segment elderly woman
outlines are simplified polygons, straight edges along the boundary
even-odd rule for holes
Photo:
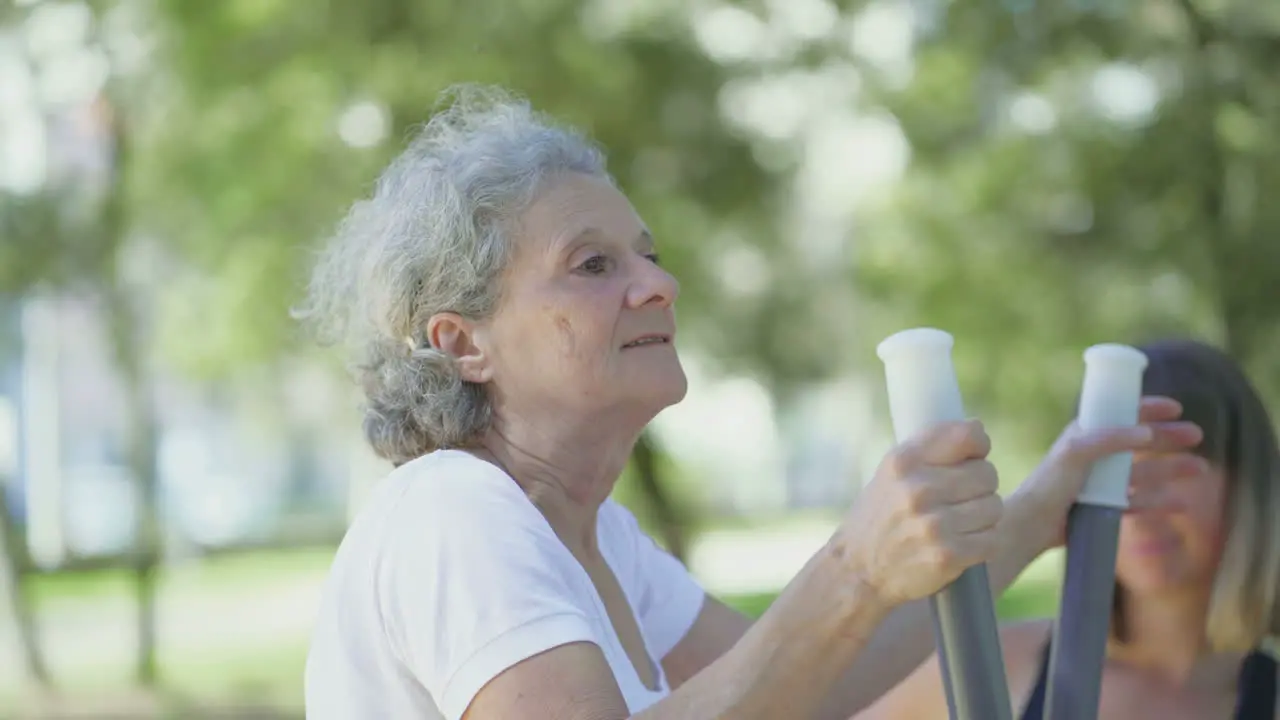
[[[607,173],[602,155],[591,143],[498,91],[467,90],[433,119],[379,180],[371,198],[354,205],[315,271],[309,302],[298,312],[331,341],[348,343],[367,402],[364,429],[371,447],[395,465],[350,527],[332,566],[306,669],[306,714],[313,719],[590,720],[850,717],[903,679],[932,649],[926,599],[974,563],[989,561],[995,590],[1003,589],[1032,558],[1053,543],[1090,462],[1116,451],[1160,449],[1172,453],[1199,440],[1172,400],[1148,399],[1141,427],[1086,434],[1073,430],[1018,492],[1001,501],[984,431],[974,422],[944,424],[893,449],[837,531],[755,623],[708,596],[680,563],[657,547],[609,496],[641,430],[663,409],[683,399],[687,383],[675,348],[677,281],[659,264],[655,239]],[[1181,473],[1185,458],[1172,454],[1156,462],[1167,473]]]
[[[1174,507],[1132,514],[1123,520],[1117,559],[1118,587],[1099,715],[1101,720],[1147,718],[1166,720],[1224,719],[1257,720],[1280,718],[1276,660],[1261,648],[1265,640],[1280,636],[1280,468],[1275,429],[1259,397],[1235,362],[1215,348],[1191,341],[1169,341],[1144,347],[1150,363],[1145,378],[1146,391],[1177,398],[1206,435],[1198,451],[1208,462],[1200,473],[1165,479]],[[1025,720],[1044,718],[1052,621],[1041,619],[1008,626],[1002,630],[1003,649],[1014,706]],[[947,709],[935,660],[928,662],[861,718],[876,720],[946,718]]]

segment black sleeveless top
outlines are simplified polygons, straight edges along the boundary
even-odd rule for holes
[[[1255,651],[1246,657],[1241,667],[1238,686],[1239,690],[1234,720],[1276,720],[1275,715],[1277,688],[1277,661],[1262,651]],[[1040,670],[1036,685],[1021,716],[1021,720],[1042,720],[1047,691],[1049,660],[1052,642],[1046,644],[1042,655]]]

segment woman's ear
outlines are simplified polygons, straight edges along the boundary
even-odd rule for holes
[[[492,379],[493,371],[489,355],[482,349],[478,336],[481,330],[477,324],[456,313],[444,312],[432,316],[427,323],[427,339],[433,348],[454,358],[464,381],[475,383],[486,383]]]

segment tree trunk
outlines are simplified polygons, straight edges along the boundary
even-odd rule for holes
[[[129,431],[127,456],[130,473],[136,483],[137,519],[138,523],[132,560],[137,608],[137,634],[136,679],[142,686],[152,687],[157,681],[156,639],[156,584],[161,542],[157,504],[158,488],[157,445],[158,426],[149,376],[143,362],[140,324],[121,288],[114,288],[111,293],[115,297],[108,303],[118,367],[124,383]]]
[[[1191,0],[1176,0],[1187,22],[1196,53],[1203,58],[1198,75],[1188,79],[1188,86],[1202,93],[1201,112],[1195,119],[1193,135],[1203,138],[1206,144],[1201,159],[1200,206],[1206,220],[1207,232],[1203,240],[1207,251],[1209,271],[1222,334],[1222,349],[1248,368],[1255,349],[1257,328],[1252,288],[1242,282],[1236,271],[1239,258],[1239,235],[1243,230],[1233,225],[1229,210],[1229,155],[1220,138],[1217,123],[1221,106],[1240,100],[1232,89],[1223,88],[1210,72],[1212,48],[1223,40],[1220,28],[1211,23]]]
[[[116,368],[122,381],[128,430],[127,456],[129,469],[136,486],[137,524],[133,554],[133,566],[137,607],[137,635],[136,678],[140,685],[152,687],[157,681],[156,636],[156,582],[161,544],[160,524],[157,507],[158,485],[157,451],[158,422],[147,359],[148,341],[145,320],[135,302],[134,291],[120,262],[125,255],[131,226],[128,209],[128,165],[130,154],[126,122],[119,107],[104,100],[111,139],[111,176],[102,208],[101,231],[107,234],[104,246],[114,250],[104,274],[104,303]]]
[[[0,548],[4,566],[0,571],[0,592],[7,594],[14,622],[18,632],[20,647],[28,676],[36,684],[44,688],[51,688],[52,681],[40,642],[36,613],[25,592],[24,582],[30,563],[26,553],[25,539],[11,517],[11,510],[4,488],[0,485]]]
[[[633,459],[640,491],[652,511],[658,524],[659,533],[668,550],[675,556],[683,561],[687,559],[686,529],[682,514],[664,489],[657,464],[658,454],[657,443],[650,432],[646,431],[640,437],[633,451]]]
[[[28,597],[25,583],[32,565],[24,529],[15,521],[4,477],[0,477],[0,565],[0,603],[8,602],[27,676],[35,684],[45,688],[51,687],[52,680],[42,649],[35,609]],[[10,351],[22,348],[21,302],[15,299],[0,298],[0,393],[6,393],[19,404],[18,459],[22,457],[21,404],[22,382],[18,373],[11,374],[6,364],[22,356],[20,352],[10,355]]]

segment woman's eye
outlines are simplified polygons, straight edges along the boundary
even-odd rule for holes
[[[605,272],[608,266],[606,256],[598,255],[590,258],[583,262],[579,267],[582,271],[593,274],[597,274]]]

